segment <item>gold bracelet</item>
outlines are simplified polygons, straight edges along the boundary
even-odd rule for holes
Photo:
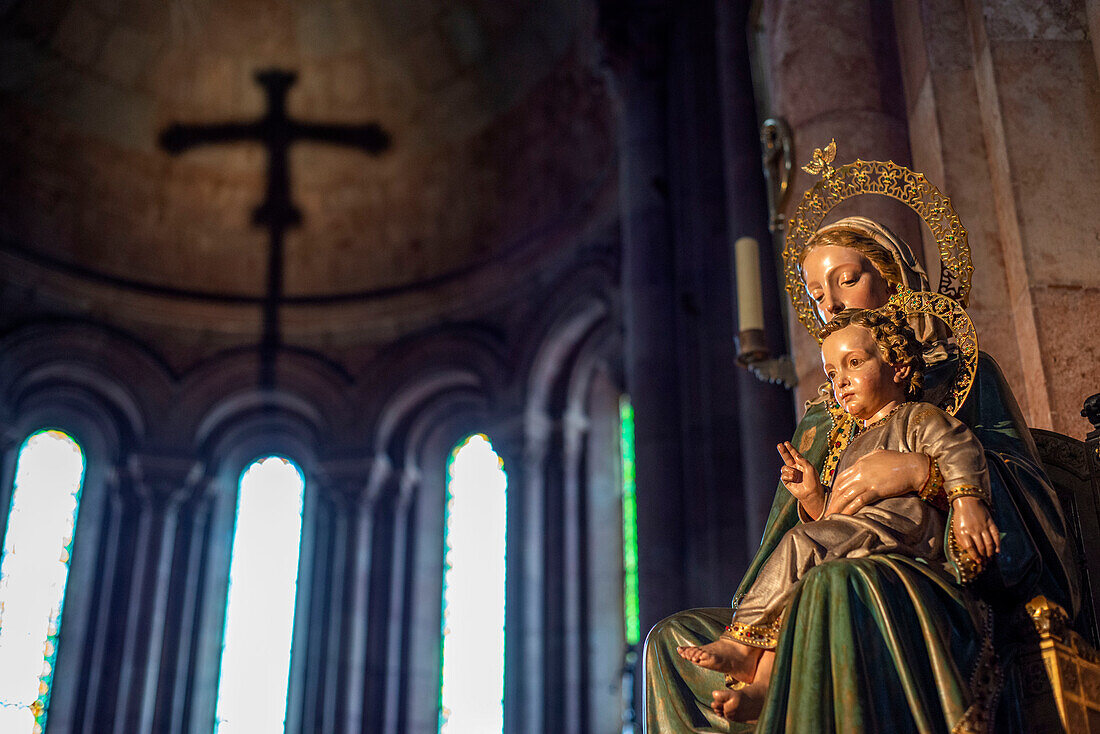
[[[988,505],[992,504],[989,490],[981,488],[975,485],[963,484],[948,489],[946,493],[949,502],[953,502],[956,499],[962,497],[973,497],[983,501]]]
[[[918,492],[918,496],[923,500],[942,510],[946,511],[949,503],[944,490],[944,478],[934,457],[929,456],[929,473],[925,483]]]

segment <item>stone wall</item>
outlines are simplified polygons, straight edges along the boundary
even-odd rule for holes
[[[931,0],[915,3],[894,3],[909,110],[910,137],[916,166],[942,182],[970,231],[976,271],[971,311],[984,349],[1000,362],[1031,425],[1083,437],[1089,425],[1079,414],[1083,399],[1100,389],[1100,340],[1094,327],[1100,307],[1100,216],[1096,204],[1100,191],[1095,172],[1100,161],[1100,86],[1086,3],[1069,0],[1041,3],[981,0],[961,4]]]
[[[1100,162],[1100,88],[1097,50],[1092,31],[1100,25],[1098,3],[1078,0],[1038,3],[1010,0],[925,0],[884,4],[865,0],[764,2],[759,17],[771,79],[772,113],[787,117],[794,133],[797,162],[807,162],[813,150],[836,138],[841,162],[857,157],[893,160],[922,171],[952,199],[969,234],[975,268],[970,310],[979,332],[981,347],[999,361],[1030,424],[1083,438],[1088,424],[1078,415],[1084,398],[1100,389],[1100,340],[1094,326],[1100,307],[1100,186],[1095,173]],[[937,279],[935,246],[926,228],[872,196],[858,202],[858,212],[885,220],[922,253],[933,282]],[[799,399],[810,397],[819,381],[816,348],[793,318],[789,328],[800,379]],[[789,212],[812,181],[800,170],[795,177]]]

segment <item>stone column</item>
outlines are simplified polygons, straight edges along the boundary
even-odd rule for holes
[[[77,730],[82,734],[94,734],[101,720],[105,724],[110,721],[110,702],[101,703],[101,696],[106,697],[110,691],[109,685],[105,686],[105,680],[109,677],[108,668],[117,666],[118,655],[109,645],[109,637],[117,620],[112,613],[114,598],[113,588],[117,581],[123,516],[123,472],[114,467],[106,476],[104,490],[108,501],[104,512],[103,543],[104,553],[99,562],[97,578],[105,589],[100,595],[94,611],[95,624],[89,633],[93,640],[87,665],[89,673],[83,703],[83,725]]]
[[[164,629],[179,507],[198,484],[202,476],[202,466],[192,458],[149,454],[135,454],[130,457],[127,469],[131,489],[140,509],[133,538],[134,551],[123,644],[120,654],[121,667],[114,721],[115,734],[152,734],[164,634]]]
[[[768,43],[767,64],[772,71],[773,114],[787,118],[793,133],[796,164],[808,162],[815,147],[823,147],[834,137],[838,145],[838,161],[846,162],[857,158],[887,160],[910,166],[909,140],[891,4],[874,0],[765,0],[760,16]],[[920,243],[920,221],[905,207],[884,197],[863,196],[836,214],[860,214],[883,222],[910,243]],[[790,323],[792,345],[800,382],[796,395],[799,414],[803,401],[816,395],[816,389],[823,381],[817,344],[791,314]],[[796,168],[787,215],[791,215],[814,178]]]
[[[504,732],[542,732],[545,697],[544,652],[545,591],[544,586],[544,487],[542,471],[549,444],[552,422],[541,412],[529,412],[520,420],[497,423],[490,427],[494,449],[503,461],[508,480],[507,526],[508,530],[505,625],[507,630],[505,657]]]
[[[950,197],[968,231],[975,267],[968,311],[978,331],[981,348],[998,360],[1026,415],[1028,407],[1018,340],[1011,312],[1009,280],[1002,251],[1002,241],[978,98],[974,51],[965,5],[954,0],[923,0],[915,2],[901,0],[894,3],[900,56],[908,109],[913,165]],[[925,257],[931,279],[936,283],[938,251],[927,227],[922,230]]]
[[[516,644],[522,655],[523,699],[516,713],[515,721],[523,723],[516,731],[540,732],[544,730],[543,722],[546,703],[546,588],[545,555],[546,491],[544,471],[554,425],[546,414],[529,412],[524,417],[524,435],[521,464],[523,550],[519,572],[522,576],[522,596],[520,636]],[[506,686],[513,681],[506,679]]]
[[[677,308],[676,265],[670,206],[668,146],[669,89],[667,75],[670,12],[662,2],[606,2],[601,5],[601,20],[610,69],[609,76],[618,111],[619,177],[622,238],[622,293],[624,313],[626,383],[635,411],[640,599],[643,630],[685,605],[683,463],[680,362],[677,347]]]
[[[372,556],[374,500],[393,473],[389,460],[382,455],[362,460],[328,460],[321,465],[320,478],[331,494],[343,497],[348,509],[348,554],[351,563],[350,584],[342,606],[348,616],[346,669],[340,677],[344,681],[343,689],[336,699],[342,702],[343,711],[339,712],[337,731],[358,732],[365,729],[364,693],[367,673],[367,644]]]
[[[214,505],[214,498],[208,490],[209,484],[204,481],[202,489],[185,505],[191,516],[190,531],[185,551],[187,555],[176,644],[176,657],[169,717],[169,734],[180,734],[185,731],[187,720],[185,714],[188,703],[191,680],[193,639],[199,635],[201,620],[201,599],[204,561],[208,552],[210,520]]]
[[[350,462],[332,461],[322,463],[318,471],[310,473],[306,486],[315,487],[306,513],[317,519],[309,530],[316,540],[309,555],[303,553],[300,560],[299,585],[309,581],[309,628],[305,644],[295,644],[304,665],[298,665],[301,697],[288,705],[287,728],[298,727],[302,731],[342,732],[344,711],[351,705],[362,705],[362,691],[353,698],[345,695],[346,677],[345,655],[352,626],[358,621],[348,613],[350,593],[355,584],[347,568],[354,563],[354,539],[357,511],[367,479],[367,470],[362,470],[363,461],[355,460]]]
[[[410,526],[413,516],[412,509],[421,481],[420,472],[411,466],[406,466],[402,472],[394,512],[393,554],[390,560],[390,601],[386,663],[386,678],[383,733],[388,734],[400,734],[406,729],[402,696],[408,671],[405,641],[409,616],[407,607],[410,561]]]
[[[585,483],[581,475],[582,458],[589,421],[580,406],[571,405],[562,418],[563,447],[562,554],[563,657],[562,731],[583,731],[587,722],[588,691],[585,685],[585,659],[586,641],[584,619],[585,613],[583,587],[590,570],[584,566],[583,531],[587,516],[582,495]]]
[[[1097,265],[1097,234],[1100,230],[1099,186],[1095,176],[1100,164],[1100,87],[1093,45],[1089,39],[1088,9],[1082,0],[1068,0],[1057,5],[967,0],[966,7],[973,44],[977,96],[1007,280],[1008,311],[1015,327],[1030,424],[1079,436],[1085,431],[1078,414],[1081,399],[1096,390],[1100,352],[1093,315],[1100,312],[1100,269]]]
[[[11,425],[12,421],[5,410],[3,415],[4,426],[0,433],[0,540],[5,535],[13,490],[15,475],[21,443],[26,437],[15,432]]]
[[[742,236],[751,236],[761,244],[760,272],[755,274],[762,284],[766,337],[773,357],[789,352],[780,300],[787,297],[779,288],[781,245],[774,247],[768,227],[768,211],[763,176],[757,110],[752,81],[746,31],[750,3],[745,0],[718,0],[716,4],[720,98],[722,102],[722,150],[726,183],[726,213],[730,243]],[[744,369],[737,371],[737,398],[739,433],[741,492],[744,498],[745,517],[741,528],[730,528],[744,533],[745,552],[750,559],[758,548],[777,483],[779,459],[774,445],[791,437],[794,427],[791,391],[785,387],[763,382]]]

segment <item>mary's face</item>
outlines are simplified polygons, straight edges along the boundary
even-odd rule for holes
[[[817,313],[826,323],[844,308],[874,309],[884,306],[890,297],[890,286],[869,260],[856,249],[832,245],[826,245],[811,249],[803,261],[803,277],[807,291],[816,304]]]

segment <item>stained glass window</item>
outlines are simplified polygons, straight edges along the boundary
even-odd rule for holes
[[[44,730],[49,702],[76,521],[86,463],[82,449],[69,435],[57,430],[41,430],[28,437],[19,452],[0,566],[0,732],[38,734]]]
[[[622,491],[623,585],[623,606],[625,641],[622,687],[623,701],[623,721],[622,734],[633,734],[640,729],[637,720],[637,707],[635,678],[638,672],[638,657],[641,634],[639,596],[637,522],[634,411],[628,396],[620,397],[620,448]]]
[[[635,469],[634,411],[628,397],[624,396],[620,402],[620,412],[622,477],[624,600],[624,616],[627,645],[634,646],[640,642],[640,621],[638,579],[638,559]]]
[[[506,500],[507,480],[502,461],[486,436],[478,434],[470,437],[454,450],[449,461],[445,513],[441,699],[439,731],[448,734],[487,734],[503,731]]]
[[[298,575],[304,492],[304,476],[294,463],[282,457],[271,456],[253,462],[240,477],[216,711],[216,733],[225,734],[284,731]]]

